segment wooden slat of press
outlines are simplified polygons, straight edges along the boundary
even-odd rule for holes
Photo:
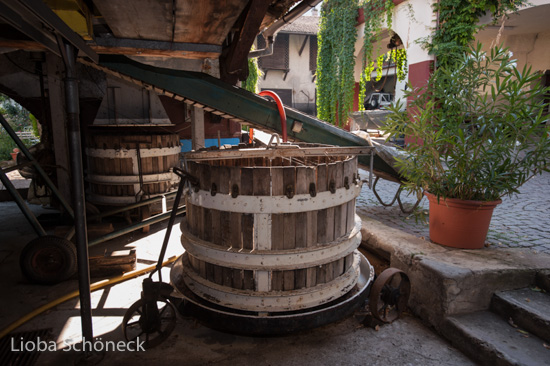
[[[159,165],[158,163],[159,157],[153,157],[151,158],[152,162],[152,173],[160,173],[159,169]]]
[[[206,278],[208,281],[215,282],[215,278],[214,269],[215,265],[211,264],[212,263],[205,262],[206,274]]]
[[[223,285],[223,268],[222,266],[214,265],[214,282],[219,285]]]
[[[230,171],[228,167],[224,166],[220,166],[218,169],[218,173],[219,183],[218,190],[220,194],[227,194],[230,192],[230,188],[229,184],[230,180]]]
[[[308,212],[299,212],[295,214],[295,248],[303,248],[307,247],[308,222]]]
[[[232,269],[232,287],[236,289],[243,289],[244,287],[244,271],[241,269]]]
[[[212,240],[212,218],[211,209],[205,208],[202,209],[203,214],[202,233],[202,239],[209,242]]]
[[[243,286],[245,290],[255,290],[254,275],[254,271],[250,270],[244,270],[243,282]]]
[[[336,235],[336,233],[335,232],[335,237],[339,237],[346,234],[348,230],[347,229],[347,215],[348,207],[347,203],[345,203],[335,208],[340,211],[340,219],[339,223],[335,219],[335,225],[340,227],[340,235]]]
[[[347,232],[350,232],[353,228],[355,224],[355,199],[353,199],[346,204],[347,212],[347,216],[346,220],[347,224]]]
[[[334,238],[338,238],[344,234],[346,230],[346,224],[347,206],[346,204],[334,207]],[[346,206],[346,211],[342,211],[342,206]],[[343,218],[343,226],[342,223],[342,216]]]
[[[317,283],[317,271],[318,267],[311,267],[306,269],[306,286],[307,288],[314,287]]]
[[[204,227],[204,215],[203,210],[205,209],[201,206],[195,206],[194,211],[196,215],[196,223],[195,221],[196,227],[196,235],[198,238],[203,239]]]
[[[240,195],[252,196],[254,191],[253,182],[254,168],[244,167],[246,168],[241,168],[241,178]]]
[[[283,271],[283,290],[287,291],[294,290],[295,288],[295,272],[292,270],[287,270]]]
[[[210,226],[211,232],[211,242],[216,245],[221,245],[222,243],[222,236],[223,234],[221,230],[221,214],[219,210],[211,209],[211,228]]]
[[[233,269],[231,268],[226,267],[222,267],[222,284],[223,286],[232,287],[233,285]]]
[[[332,182],[336,183],[337,181],[337,163],[331,163],[329,164],[328,165],[327,173],[327,177],[328,191],[330,188],[330,183]]]
[[[194,229],[192,223],[193,217],[194,219],[193,209],[193,205],[189,204],[189,203],[186,199],[186,213],[185,220],[187,229],[191,235],[194,235]]]
[[[283,271],[273,271],[272,273],[271,290],[274,291],[282,291],[283,289],[284,280]]]
[[[349,159],[344,162],[344,181],[347,177],[350,188],[352,185],[353,187],[353,172],[354,172],[353,168],[353,164],[354,160],[353,159]]]
[[[243,249],[250,250],[250,252],[253,248],[253,238],[254,218],[254,214],[242,214],[241,221],[242,225],[241,227],[242,235]]]
[[[272,233],[271,250],[280,250],[284,249],[284,229],[285,231],[284,222],[284,214],[271,214],[272,224]]]
[[[230,194],[232,191],[232,187],[236,184],[239,189],[239,193],[240,195],[241,187],[241,168],[239,167],[231,167],[230,170],[230,183],[229,190]]]
[[[231,213],[227,211],[220,211],[220,225],[219,229],[221,236],[220,245],[226,248],[230,248],[232,245],[231,240],[232,236],[231,232],[233,231],[231,225],[231,221],[230,217]]]
[[[352,266],[353,262],[353,253],[349,253],[344,259],[344,271],[346,271]]]
[[[283,194],[286,194],[287,190],[287,187],[291,185],[294,188],[294,192],[296,192],[296,168],[292,166],[293,167],[287,167],[283,168]]]
[[[284,169],[281,167],[275,167],[271,169],[272,191],[272,196],[280,196],[284,195],[284,188],[283,173]]]
[[[270,168],[266,167],[259,167],[261,168],[256,167],[253,171],[253,196],[270,196],[270,189],[271,185],[270,178]]]
[[[321,284],[326,283],[327,264],[325,264],[317,267],[317,273],[316,284]]]
[[[336,189],[338,189],[344,187],[344,164],[340,161],[335,164],[335,175]]]
[[[284,231],[283,238],[284,243],[283,244],[283,249],[287,250],[296,248],[296,235],[297,213],[283,213],[284,220],[284,224],[283,231]]]
[[[231,231],[230,235],[231,247],[238,249],[243,248],[242,244],[242,237],[240,228],[242,227],[241,221],[242,213],[230,212],[230,221]]]
[[[327,179],[328,172],[328,168],[326,164],[319,164],[317,168],[317,192],[323,192],[328,190]]]
[[[326,227],[326,241],[329,242],[333,241],[335,238],[334,233],[335,235],[335,207],[331,207],[326,209],[327,216]]]
[[[217,186],[216,187],[216,192],[218,192],[219,188],[220,181],[219,174],[220,172],[219,167],[214,166],[210,166],[210,183],[208,189],[209,192],[212,192],[213,185]]]
[[[344,258],[340,258],[340,259],[335,262],[334,261],[334,266],[333,279],[334,279],[340,276],[344,273],[344,264],[345,260]]]
[[[322,244],[326,243],[328,241],[327,238],[327,230],[328,214],[327,209],[322,209],[317,211],[317,243]]]
[[[306,287],[307,279],[307,269],[297,269],[299,270],[295,270],[295,284],[294,288],[297,289],[305,288]]]
[[[199,164],[200,168],[200,188],[201,190],[210,191],[211,186],[210,177],[210,166],[206,164]]]

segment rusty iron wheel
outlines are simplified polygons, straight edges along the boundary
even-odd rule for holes
[[[144,301],[141,299],[135,302],[127,311],[123,319],[122,326],[123,333],[126,340],[139,342],[146,349],[152,348],[159,345],[171,334],[175,327],[176,323],[176,309],[172,303],[165,299],[161,298],[156,301],[158,309],[158,321],[151,323],[150,319],[146,319]]]
[[[410,294],[410,281],[407,275],[401,270],[394,268],[388,268],[379,275],[374,282],[371,289],[369,299],[369,305],[372,315],[377,319],[385,323],[390,323],[399,318],[404,310],[406,309]]]
[[[63,238],[52,236],[43,236],[34,239],[27,244],[23,249],[20,256],[20,267],[25,277],[32,283],[51,285],[66,280],[76,273],[77,267],[76,249],[72,242]]]

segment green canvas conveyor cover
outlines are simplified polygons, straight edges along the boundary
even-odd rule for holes
[[[181,100],[191,101],[205,107],[207,111],[214,111],[223,112],[222,116],[241,120],[254,126],[281,134],[281,124],[279,114],[275,103],[241,88],[227,84],[220,80],[204,73],[167,69],[151,66],[134,61],[124,56],[114,55],[101,55],[99,66],[86,62],[85,63],[121,78],[142,85],[159,93]],[[317,143],[341,146],[355,146],[368,145],[367,141],[351,133],[296,110],[285,106],[287,121],[288,137],[311,143]],[[399,173],[379,157],[375,155],[374,162],[374,170],[383,172],[400,179]],[[368,169],[371,159],[367,156],[359,156],[359,162]],[[292,127],[295,122],[302,123],[302,129],[297,133],[292,131]]]

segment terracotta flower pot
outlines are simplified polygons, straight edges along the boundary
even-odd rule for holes
[[[484,201],[472,201],[448,198],[446,199],[441,198],[438,203],[437,197],[431,193],[425,192],[429,202],[429,226],[430,240],[435,243],[456,248],[471,249],[479,249],[484,247],[485,242],[494,208],[503,201],[500,200],[486,202]]]

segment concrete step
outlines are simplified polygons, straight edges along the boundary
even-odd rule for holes
[[[472,313],[447,317],[443,323],[440,332],[456,347],[468,356],[483,365],[506,366],[512,365],[531,366],[537,366],[550,365],[550,349],[545,348],[545,341],[531,334],[526,334],[509,324],[496,314],[488,311],[481,311]]]
[[[548,293],[550,293],[550,271],[546,270],[548,271],[541,271],[537,272],[536,277],[536,284],[539,288],[543,289]]]
[[[491,310],[507,320],[511,319],[519,328],[535,335],[545,340],[550,344],[550,295],[541,291],[536,291],[530,288],[525,288],[516,290],[499,292],[494,294],[491,304]]]

